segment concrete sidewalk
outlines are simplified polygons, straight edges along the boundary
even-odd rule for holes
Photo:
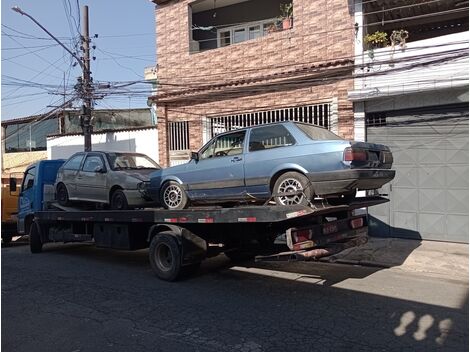
[[[370,237],[369,242],[361,246],[348,249],[342,252],[324,259],[326,261],[331,261],[343,263],[374,266],[390,268],[397,268],[402,270],[426,273],[468,281],[469,275],[469,248],[468,244],[420,240],[412,240],[393,238],[382,238]]]

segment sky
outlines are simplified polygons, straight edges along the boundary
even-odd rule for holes
[[[144,77],[144,68],[155,65],[156,61],[154,4],[148,0],[43,0],[39,1],[23,0],[1,0],[1,24],[2,28],[1,43],[1,121],[45,113],[64,102],[64,79],[66,90],[66,99],[71,98],[74,91],[73,87],[81,73],[80,65],[73,66],[76,60],[29,18],[11,10],[16,5],[33,18],[73,51],[80,47],[77,40],[82,30],[82,9],[85,4],[89,9],[89,32],[92,39],[91,46],[96,46],[90,53],[97,59],[90,62],[94,84],[111,82],[113,88],[134,81],[142,81]],[[95,109],[124,108],[146,108],[150,89],[148,84],[126,86],[122,89],[110,89],[102,99],[95,100]],[[76,100],[73,106],[80,106],[80,101]]]

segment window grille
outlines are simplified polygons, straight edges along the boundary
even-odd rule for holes
[[[169,141],[170,151],[188,150],[190,149],[189,144],[189,121],[182,121],[180,122],[169,122],[168,127]]]
[[[210,138],[220,133],[240,128],[269,123],[285,121],[301,122],[324,127],[329,129],[330,123],[331,107],[329,103],[294,107],[280,109],[263,111],[215,117],[209,119],[209,128]]]

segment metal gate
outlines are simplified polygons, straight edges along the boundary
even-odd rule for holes
[[[220,133],[235,129],[268,123],[284,121],[291,121],[302,122],[310,124],[322,126],[326,128],[330,127],[331,103],[325,103],[321,104],[293,107],[273,110],[269,110],[247,113],[243,113],[210,118],[209,121],[208,135],[209,139]]]
[[[367,127],[367,141],[372,142],[383,143],[391,147],[394,157],[395,179],[380,191],[390,195],[390,203],[370,208],[371,222],[370,230],[372,235],[424,239],[428,239],[468,243],[469,182],[468,107],[467,103],[458,105],[434,107],[434,108],[375,113],[366,115]]]

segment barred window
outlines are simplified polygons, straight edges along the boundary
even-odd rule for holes
[[[170,151],[188,150],[190,149],[189,144],[189,121],[182,121],[180,122],[169,122],[168,127],[169,139],[169,143]]]

